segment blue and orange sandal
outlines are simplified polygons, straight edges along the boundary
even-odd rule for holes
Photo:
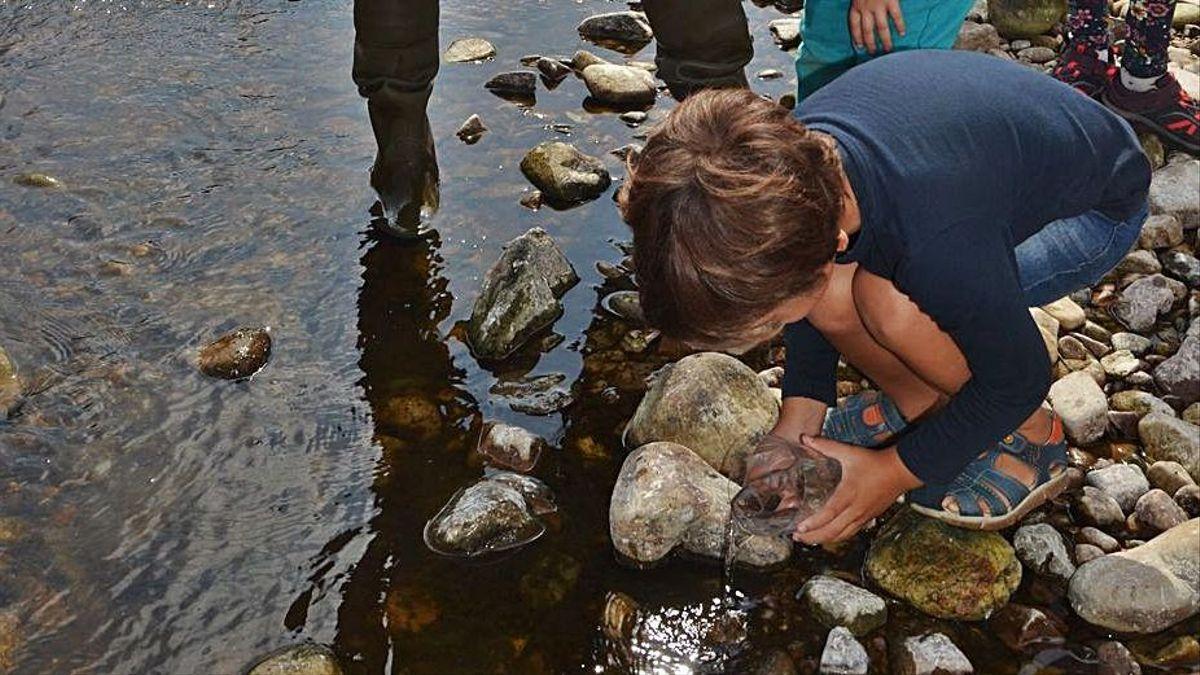
[[[867,391],[846,398],[835,408],[831,408],[827,414],[822,427],[822,436],[838,441],[862,447],[875,448],[886,445],[907,427],[907,423],[899,410],[890,398],[878,391]]]
[[[958,527],[985,530],[999,530],[1013,525],[1030,512],[1057,496],[1067,486],[1067,446],[1060,418],[1054,414],[1050,438],[1043,444],[1033,443],[1016,431],[976,458],[947,486],[928,485],[908,493],[907,500],[915,511]],[[1015,468],[1034,473],[1032,486],[1010,473]]]

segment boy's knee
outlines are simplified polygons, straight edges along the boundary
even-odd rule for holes
[[[862,324],[875,340],[886,346],[890,345],[906,323],[904,296],[898,292],[890,281],[871,274],[860,268],[855,273],[851,284],[853,304]]]

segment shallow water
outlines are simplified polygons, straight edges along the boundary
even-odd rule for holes
[[[742,633],[703,630],[726,605],[719,562],[674,561],[654,570],[631,570],[616,561],[607,536],[607,497],[623,456],[619,429],[639,399],[642,378],[672,355],[669,345],[635,363],[618,346],[627,327],[599,308],[607,287],[592,263],[622,259],[616,243],[628,237],[608,194],[571,211],[527,210],[518,201],[530,188],[516,164],[540,140],[565,137],[624,173],[610,151],[635,134],[612,114],[585,112],[583,83],[571,77],[528,109],[489,95],[480,85],[527,53],[569,54],[582,46],[573,26],[588,14],[624,8],[608,2],[442,3],[439,43],[473,34],[493,40],[500,55],[484,65],[442,64],[428,108],[441,182],[439,208],[426,219],[432,235],[407,243],[371,234],[369,169],[376,149],[365,107],[351,80],[352,6],[347,1],[0,2],[0,341],[14,358],[31,392],[18,415],[0,431],[0,625],[17,625],[14,672],[234,673],[270,649],[306,640],[331,644],[350,673],[621,672],[623,661],[600,627],[606,595],[615,590],[633,597],[657,636],[641,663],[675,664],[661,672],[739,670],[738,662],[782,645],[812,666],[826,632],[797,613],[791,596],[805,577],[820,568],[855,572],[861,550],[836,558],[814,553],[771,575],[738,572],[737,589],[754,599]],[[470,453],[485,419],[521,424],[553,441],[536,473],[554,489],[560,507],[539,542],[490,565],[473,565],[432,554],[422,543],[423,524],[457,490],[482,474]],[[468,316],[480,279],[504,242],[538,224],[561,243],[583,280],[565,296],[557,346],[492,369],[479,366],[453,328]],[[275,344],[270,364],[248,382],[225,382],[200,376],[193,363],[197,346],[242,324],[270,326]],[[563,372],[576,400],[564,413],[539,417],[518,414],[488,390],[500,378]],[[1021,663],[978,626],[952,626],[909,615],[900,607],[893,625],[947,630],[983,671],[1015,672]],[[765,24],[778,12],[747,5],[758,53],[749,73],[768,67],[790,71],[790,57],[772,46]],[[464,145],[453,132],[473,112],[491,129],[476,145]],[[19,187],[8,178],[30,170],[56,176],[63,189]],[[753,86],[776,97],[794,85],[784,78]],[[661,98],[651,121],[671,107]],[[653,44],[632,57],[650,61]],[[715,653],[718,666],[697,663]]]

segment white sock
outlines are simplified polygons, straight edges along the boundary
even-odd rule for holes
[[[1123,68],[1120,71],[1120,77],[1122,85],[1127,89],[1134,92],[1146,92],[1154,89],[1159,77],[1134,77]]]

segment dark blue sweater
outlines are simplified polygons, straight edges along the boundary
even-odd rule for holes
[[[910,51],[879,58],[857,67],[806,99],[795,113],[805,125],[835,137],[862,214],[862,227],[838,262],[850,262],[891,281],[952,337],[966,358],[973,377],[946,406],[902,437],[898,450],[906,466],[923,481],[946,482],[973,458],[1019,426],[1043,400],[1051,381],[1045,346],[1025,305],[1013,248],[1054,220],[1096,210],[1119,220],[1132,216],[1145,201],[1151,170],[1129,125],[1101,105],[1042,74],[992,56],[955,51]],[[834,403],[837,351],[805,320],[786,327],[787,359],[784,394]]]

